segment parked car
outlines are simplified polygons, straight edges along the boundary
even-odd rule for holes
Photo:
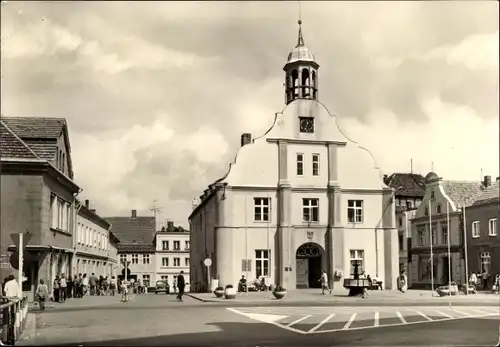
[[[164,292],[167,294],[171,293],[170,292],[170,287],[168,283],[166,281],[162,280],[158,280],[156,283],[155,290],[155,294],[162,293],[160,292]]]

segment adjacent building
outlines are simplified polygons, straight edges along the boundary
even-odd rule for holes
[[[435,287],[447,284],[450,278],[458,284],[465,284],[466,275],[465,266],[463,209],[470,207],[483,191],[483,183],[470,181],[450,181],[444,180],[431,171],[425,178],[426,191],[422,201],[416,212],[415,218],[411,222],[412,233],[411,264],[411,278],[412,288],[431,288],[433,282]],[[449,245],[450,257],[448,253],[448,244]]]
[[[284,68],[285,108],[269,119],[270,126],[252,138],[252,134],[243,134],[237,155],[228,172],[207,188],[189,217],[191,236],[191,283],[197,291],[207,289],[211,278],[217,279],[220,285],[236,285],[242,274],[251,280],[257,277],[264,277],[267,283],[278,284],[288,288],[318,287],[322,270],[327,270],[330,279],[337,281],[352,274],[356,263],[368,273],[381,279],[387,289],[395,288],[399,270],[398,234],[395,223],[394,191],[384,183],[382,175],[370,152],[345,136],[337,123],[337,116],[333,114],[319,100],[319,86],[318,81],[319,65],[313,53],[305,45],[300,25],[297,44],[289,54]],[[206,257],[212,260],[209,276],[203,262]]]
[[[498,232],[497,221],[499,213],[499,178],[491,185],[491,176],[485,176],[483,184],[485,189],[475,202],[464,211],[466,211],[467,249],[468,269],[469,273],[482,273],[486,270],[491,276],[500,273],[500,237]]]
[[[84,204],[77,207],[77,220],[76,237],[74,238],[75,250],[75,256],[73,259],[73,273],[77,274],[81,273],[85,273],[89,276],[93,273],[97,276],[117,276],[117,268],[118,258],[117,251],[118,239],[110,230],[112,225],[97,214],[95,209],[90,209],[89,200],[85,200]]]
[[[416,211],[420,204],[425,194],[425,179],[421,174],[405,173],[394,173],[389,176],[384,176],[384,182],[391,188],[395,190],[396,216],[396,220],[398,231],[399,265],[399,272],[406,271],[410,287],[411,285],[410,267],[411,259],[411,220],[415,217]]]
[[[23,269],[27,279],[23,284],[23,290],[33,294],[39,279],[44,279],[51,289],[56,274],[62,273],[72,275],[72,258],[74,254],[73,241],[75,218],[75,200],[81,189],[74,181],[68,128],[65,118],[38,118],[2,117],[0,121],[1,177],[1,204],[0,209],[2,272],[3,277],[13,271],[11,265],[17,265],[5,261],[9,256],[8,250],[12,251],[16,248],[13,243],[9,234],[30,232],[31,238],[25,248],[25,256]]]
[[[117,246],[119,259],[118,272],[118,278],[124,278],[126,270],[124,266],[124,262],[131,261],[128,267],[127,278],[137,280],[142,279],[145,286],[152,286],[156,277],[155,248],[156,222],[155,217],[143,216],[137,216],[137,210],[132,210],[130,217],[103,217],[112,226],[111,231],[120,241]]]
[[[162,227],[161,230],[156,233],[156,280],[166,280],[173,289],[176,285],[176,278],[180,271],[184,271],[184,276],[187,282],[189,282],[190,276],[190,235],[189,231],[179,226],[174,226],[174,222],[169,221],[166,227]],[[190,289],[188,285],[186,289]]]

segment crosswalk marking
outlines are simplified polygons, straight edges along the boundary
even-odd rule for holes
[[[468,316],[468,317],[472,316],[472,315],[466,312],[463,312],[463,311],[452,308],[452,310],[459,313],[460,314],[465,315],[463,316]]]
[[[379,326],[379,312],[375,312],[374,317],[374,324],[375,328],[377,326]]]
[[[331,314],[322,321],[317,325],[310,329],[309,332],[313,332],[320,328],[323,325],[328,322],[331,318],[335,316],[335,314]]]
[[[435,312],[442,316],[446,317],[450,319],[453,319],[454,317],[448,314],[438,310],[435,310]]]
[[[414,311],[421,316],[429,321],[432,321],[432,319],[423,313],[419,311]]]
[[[346,330],[350,328],[348,327],[350,327],[352,323],[355,319],[357,315],[357,313],[354,313],[350,318],[348,322],[347,322],[343,328],[343,330]]]
[[[291,326],[296,324],[302,321],[307,319],[313,315],[308,315],[306,316],[305,316],[294,321],[286,325],[289,327],[291,327]]]
[[[396,313],[398,317],[401,321],[403,324],[407,324],[407,323],[406,319],[402,316],[400,312],[399,311],[397,312]]]

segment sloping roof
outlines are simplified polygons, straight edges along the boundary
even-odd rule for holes
[[[34,159],[39,159],[35,153],[14,133],[6,126],[2,120],[0,123],[0,156],[3,158],[11,158]]]
[[[472,205],[473,206],[475,206],[493,202],[498,201],[500,201],[500,186],[499,181],[495,182],[489,187],[483,190],[482,192]]]
[[[481,195],[483,191],[483,187],[481,182],[471,181],[460,181],[444,180],[441,182],[443,188],[445,192],[450,198],[454,203],[457,208],[466,207],[471,206],[477,198]]]
[[[397,191],[396,196],[417,197],[422,198],[425,194],[425,179],[422,175],[418,174],[406,173],[393,173],[384,180],[386,184],[391,188],[396,189],[403,187]]]
[[[145,246],[147,250],[150,247],[154,248],[154,241],[156,233],[156,226],[155,217],[139,217],[135,218],[127,217],[102,217],[112,225],[111,230],[121,242],[117,245],[120,250],[136,246],[142,249]]]
[[[26,117],[2,117],[2,120],[8,125],[10,129],[20,137],[24,139],[29,138],[33,138],[56,139],[60,136],[67,121],[63,118]]]
[[[57,147],[57,143],[55,142],[45,142],[29,140],[28,138],[28,140],[24,140],[24,141],[38,156],[39,157],[46,160],[52,160],[56,157]]]

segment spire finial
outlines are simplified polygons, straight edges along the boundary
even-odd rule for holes
[[[300,0],[298,2],[298,18],[299,16],[298,23],[299,27],[298,38],[297,46],[296,47],[304,46],[304,41],[302,33],[301,24],[302,24],[301,15],[301,7]]]

